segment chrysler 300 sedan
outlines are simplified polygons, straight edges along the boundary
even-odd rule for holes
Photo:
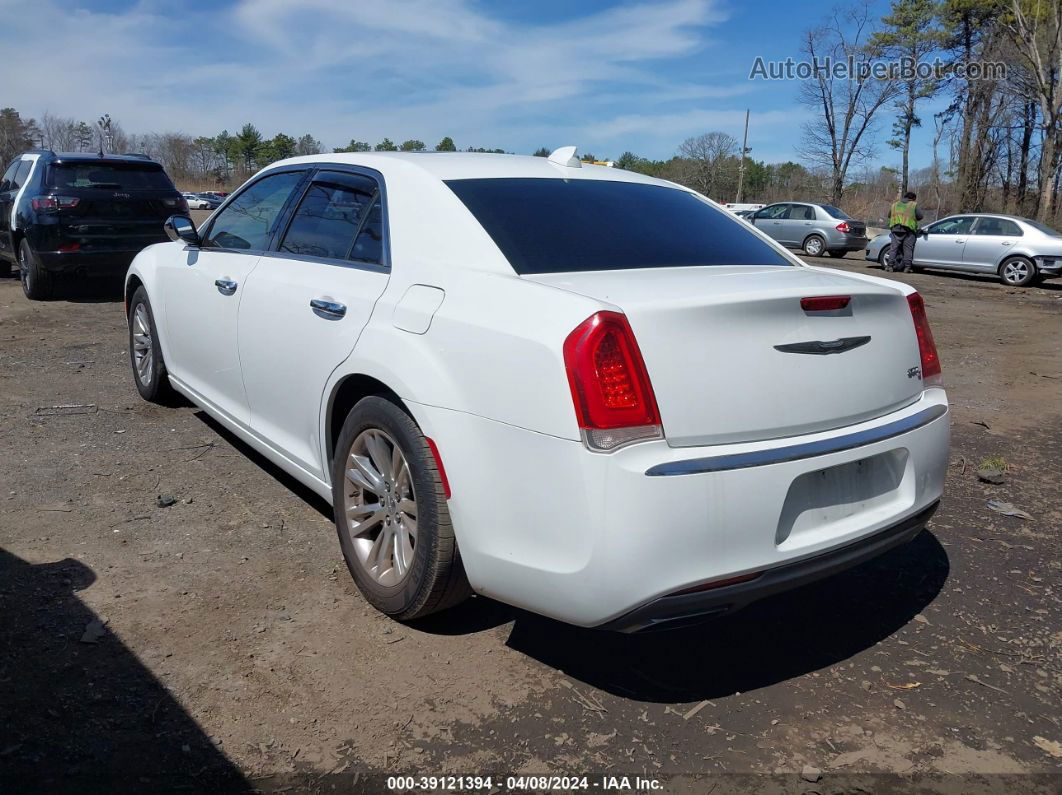
[[[333,505],[340,546],[354,580],[371,605],[402,621],[453,605],[473,592],[578,625],[633,630],[719,613],[856,564],[912,537],[923,528],[941,498],[950,435],[940,365],[922,298],[903,283],[807,266],[758,230],[686,188],[619,169],[582,165],[568,146],[548,158],[468,154],[369,153],[318,155],[277,162],[247,181],[198,229],[180,215],[167,222],[172,241],[144,249],[127,272],[127,304],[133,377],[142,397],[156,401],[173,388]]]
[[[944,218],[929,225],[915,242],[913,266],[995,275],[1005,284],[1012,286],[1027,286],[1041,279],[1062,275],[1062,233],[1036,221],[1015,216],[971,213]],[[886,265],[889,255],[889,234],[882,234],[870,241],[865,250],[865,258]]]

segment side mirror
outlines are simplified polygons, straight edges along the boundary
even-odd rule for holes
[[[168,237],[175,242],[183,242],[194,247],[198,247],[201,242],[197,230],[190,218],[182,215],[172,215],[164,222],[164,228]]]

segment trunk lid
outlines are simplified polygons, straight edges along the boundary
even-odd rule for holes
[[[522,277],[611,303],[627,315],[649,371],[668,443],[676,447],[765,440],[828,430],[872,419],[910,404],[921,394],[920,355],[910,310],[903,292],[837,274],[796,267],[694,267],[666,269],[544,274]],[[802,310],[800,298],[841,294],[852,297],[846,309],[814,312]]]

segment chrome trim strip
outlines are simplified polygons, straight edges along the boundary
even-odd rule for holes
[[[943,405],[935,405],[904,418],[875,428],[817,441],[777,448],[741,453],[729,454],[658,464],[648,469],[645,474],[649,476],[665,476],[684,475],[723,471],[788,462],[850,449],[885,440],[919,428],[947,414],[948,408]]]

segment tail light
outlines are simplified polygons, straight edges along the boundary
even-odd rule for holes
[[[923,298],[915,291],[907,296],[918,342],[921,364],[921,373],[924,386],[943,386],[942,369],[932,333],[925,310]]]
[[[76,252],[80,250],[81,244],[77,242],[71,242],[67,243],[59,244],[58,250],[63,253],[69,253]]]
[[[843,221],[835,227],[837,231],[841,232],[846,234],[850,232],[850,227],[846,221]]]
[[[38,196],[31,199],[31,205],[34,210],[40,212],[55,212],[61,209],[69,209],[77,206],[80,200],[78,197],[60,196]]]
[[[162,202],[164,207],[178,210],[185,213],[189,213],[189,207],[187,202],[182,196],[177,198],[173,198],[163,199]]]
[[[563,346],[563,354],[578,423],[588,448],[599,451],[610,451],[637,441],[663,438],[660,416],[646,367],[626,315],[605,311],[591,316],[570,333]]]

